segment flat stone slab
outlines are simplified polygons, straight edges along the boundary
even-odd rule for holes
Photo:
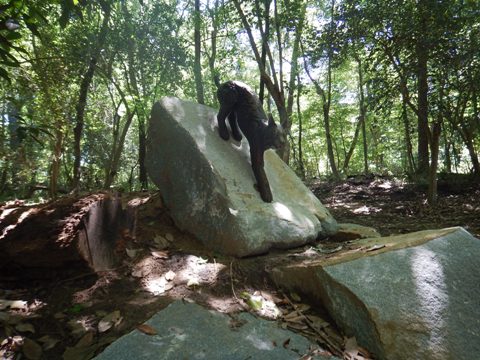
[[[277,360],[298,359],[303,355],[307,353],[313,344],[305,338],[295,333],[279,328],[275,322],[257,318],[247,313],[242,313],[234,320],[228,315],[206,309],[194,303],[175,301],[145,323],[157,330],[157,335],[147,335],[137,330],[133,331],[114,342],[95,358],[99,360],[150,359],[176,360],[180,359],[231,360],[259,359],[266,360]],[[334,357],[321,357],[317,355],[311,359],[339,359]],[[289,339],[288,346],[283,345]]]
[[[323,302],[330,314],[348,336],[355,336],[358,342],[381,359],[478,359],[480,351],[480,241],[462,228],[451,228],[440,230],[424,231],[404,235],[372,239],[360,240],[360,249],[345,252],[324,260],[275,269],[272,274],[278,284],[289,289],[309,294]]]
[[[225,141],[219,137],[216,115],[217,111],[209,107],[171,97],[160,99],[153,107],[148,129],[146,165],[150,178],[158,187],[169,213],[179,228],[194,235],[208,248],[220,253],[241,257],[264,253],[273,248],[293,248],[335,234],[338,225],[329,212],[286,164],[271,149],[264,153],[265,169],[273,196],[273,203],[264,203],[254,186],[256,182],[251,168],[248,142],[244,138],[240,144],[233,140]]]

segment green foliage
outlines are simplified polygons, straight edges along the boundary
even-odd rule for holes
[[[273,1],[240,1],[260,51],[263,41],[269,41],[271,53],[266,56],[266,66],[270,74],[280,71],[278,60],[281,49],[284,97],[301,89],[298,109],[295,101],[291,115],[292,127],[289,135],[292,167],[305,178],[331,175],[326,138],[330,134],[335,164],[343,176],[367,171],[398,174],[413,173],[417,164],[418,118],[418,44],[423,44],[428,55],[428,124],[441,123],[439,170],[445,171],[480,172],[476,164],[480,142],[480,3],[476,1],[422,1],[339,0],[335,1],[301,0],[277,1],[276,15]],[[111,186],[127,190],[139,188],[139,147],[152,104],[161,96],[170,95],[196,99],[193,71],[193,3],[186,1],[88,0],[3,0],[0,5],[0,198],[26,197],[32,184],[43,184],[51,189],[49,196],[54,196],[60,189],[70,190],[72,184],[75,118],[81,83],[97,50],[100,29],[107,10],[111,13],[105,43],[99,51],[87,97],[84,132],[81,139],[82,190],[90,190]],[[246,82],[259,91],[259,71],[245,30],[233,2],[210,0],[201,2],[201,53],[206,104],[216,106],[214,74],[218,74],[221,80],[236,79]],[[305,5],[306,15],[298,62],[299,76],[292,85],[288,80],[295,37]],[[274,101],[267,97],[264,107],[278,116]],[[324,109],[327,104],[330,124],[327,135]],[[115,152],[120,154],[115,165]],[[266,38],[262,39],[260,25]]]

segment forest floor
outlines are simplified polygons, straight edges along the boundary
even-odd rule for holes
[[[151,194],[139,194],[147,206],[137,213],[137,230],[135,238],[126,233],[114,249],[119,258],[118,266],[112,270],[64,276],[70,269],[65,269],[47,280],[30,280],[0,276],[0,359],[64,359],[71,360],[90,359],[111,342],[135,328],[149,334],[156,331],[141,324],[175,300],[192,301],[229,314],[249,310],[247,298],[252,296],[276,304],[283,314],[279,321],[283,327],[301,332],[335,354],[341,356],[346,347],[352,350],[352,339],[344,339],[322,308],[295,294],[284,294],[269,280],[262,258],[236,259],[220,256],[204,249],[189,235],[178,230],[166,212]],[[339,183],[313,182],[310,187],[338,221],[374,227],[384,236],[427,229],[461,226],[480,238],[480,188],[478,184],[440,185],[438,206],[432,209],[426,204],[424,192],[413,186],[391,178],[374,178],[356,177]],[[298,253],[306,252],[309,246],[287,252],[275,252],[269,256],[277,260]],[[365,350],[358,348],[358,359],[369,356]],[[241,326],[232,318],[232,326]],[[32,233],[40,229],[30,229]]]

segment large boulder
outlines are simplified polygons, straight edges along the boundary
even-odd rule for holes
[[[480,270],[478,260],[480,256],[480,241],[462,228],[450,228],[441,230],[431,230],[396,236],[361,240],[356,243],[358,247],[322,260],[274,268],[271,273],[277,283],[290,291],[297,291],[322,302],[336,322],[348,336],[355,336],[358,342],[372,352],[379,359],[399,360],[416,359],[479,359],[480,349]]]
[[[234,140],[226,141],[219,138],[215,110],[205,106],[171,97],[165,97],[153,106],[148,129],[146,166],[151,180],[157,185],[174,221],[179,228],[195,235],[209,248],[215,251],[240,257],[267,252],[270,248],[291,248],[335,234],[337,227],[336,222],[328,211],[285,163],[271,149],[265,153],[265,170],[269,180],[274,200],[271,204],[263,202],[254,187],[255,179],[251,169],[248,143],[245,138],[240,144]]]

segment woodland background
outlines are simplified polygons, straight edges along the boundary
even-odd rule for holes
[[[63,193],[113,188],[128,191],[150,188],[144,164],[146,129],[151,107],[160,97],[173,95],[217,107],[213,77],[241,80],[251,86],[287,132],[289,143],[282,156],[301,177],[308,181],[317,178],[339,179],[358,174],[386,174],[407,178],[428,187],[428,201],[435,204],[437,174],[455,173],[479,176],[480,118],[480,2],[476,0],[368,0],[201,0],[95,0],[0,0],[0,200],[19,198],[54,198]]]

